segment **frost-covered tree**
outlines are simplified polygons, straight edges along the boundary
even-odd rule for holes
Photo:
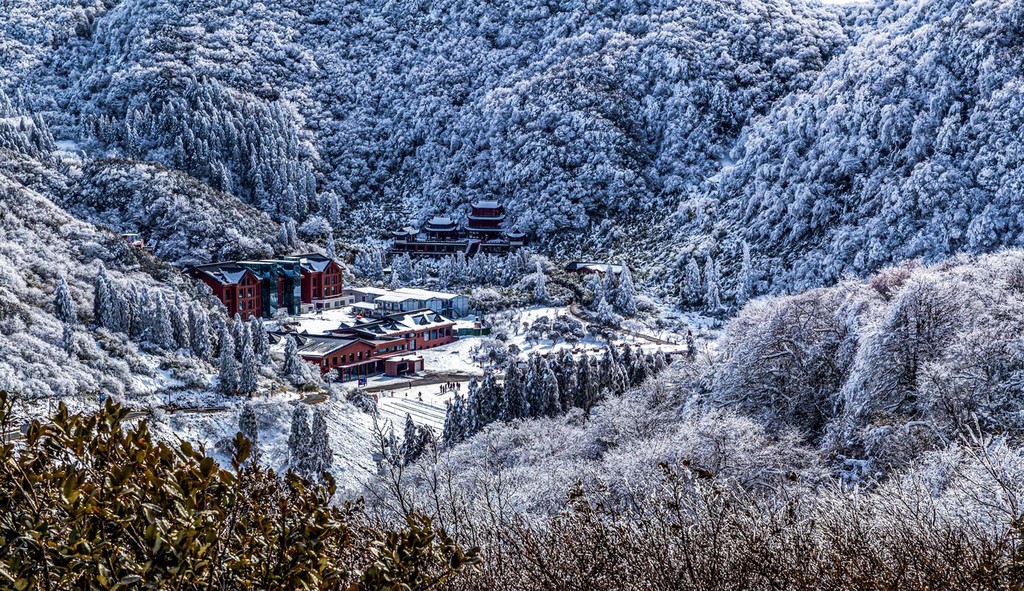
[[[289,468],[297,474],[304,477],[309,477],[312,464],[312,436],[309,421],[309,410],[307,405],[301,402],[296,404],[295,408],[292,414],[290,432],[287,444]]]
[[[615,312],[613,307],[603,295],[596,306],[595,314],[597,322],[604,325],[611,326],[617,326],[621,319]]]
[[[753,271],[751,267],[751,257],[749,244],[744,240],[741,246],[742,250],[740,271],[737,279],[735,301],[737,306],[741,306],[749,300],[752,294],[753,286]]]
[[[615,305],[618,310],[625,316],[632,316],[637,312],[636,296],[636,292],[631,273],[627,265],[623,265],[616,294]]]
[[[67,283],[63,276],[58,277],[54,295],[53,305],[55,315],[59,321],[72,326],[77,324],[77,313],[75,304],[69,292]]]
[[[547,283],[542,264],[537,260],[536,269],[533,278],[533,301],[537,303],[544,304],[548,303],[550,299],[546,284]]]
[[[325,254],[328,258],[332,259],[336,259],[337,255],[334,235],[333,231],[330,231],[327,238]]]
[[[105,268],[101,262],[93,281],[93,314],[94,322],[99,326],[114,330],[114,326],[106,324],[110,321],[110,310],[112,306],[111,297],[112,299],[110,281]]]
[[[258,380],[258,371],[256,365],[256,356],[251,345],[249,347],[250,339],[246,339],[244,348],[241,353],[238,387],[238,392],[244,394],[252,394],[257,390]]]
[[[260,455],[259,432],[258,419],[252,404],[244,404],[239,417],[239,432],[249,440],[252,446],[252,459],[257,462]]]
[[[703,305],[705,291],[703,288],[704,284],[701,275],[699,265],[695,257],[691,256],[687,262],[683,276],[681,290],[681,298],[683,303],[691,308]]]
[[[170,350],[174,349],[176,344],[174,336],[174,330],[171,321],[171,316],[168,303],[162,292],[157,292],[153,299],[153,308],[149,317],[150,321],[149,341],[161,349]]]
[[[298,385],[303,381],[305,373],[302,364],[305,362],[298,353],[298,347],[295,338],[289,335],[285,339],[285,344],[284,359],[282,369],[282,374],[294,383]]]
[[[270,345],[269,338],[263,318],[258,318],[250,328],[251,336],[256,363],[262,365],[269,365],[270,361]]]
[[[213,354],[213,347],[211,341],[211,331],[207,314],[203,309],[193,305],[189,307],[189,319],[190,327],[189,332],[192,350],[194,355],[200,359],[206,360],[210,360]]]
[[[333,451],[330,442],[326,411],[321,404],[314,410],[311,423],[308,473],[315,479],[319,479],[323,473],[329,471],[333,465]]]
[[[712,256],[709,253],[706,258],[704,270],[704,285],[705,289],[704,302],[704,309],[708,312],[715,313],[721,310],[720,281],[718,270],[718,266]]]
[[[524,392],[525,384],[524,376],[517,361],[513,359],[506,370],[504,378],[504,400],[505,406],[499,411],[501,420],[508,421],[526,417],[529,413],[529,403]]]
[[[238,362],[235,355],[235,351],[234,340],[226,326],[220,333],[219,374],[219,389],[223,394],[232,395],[238,391],[239,383],[239,373]]]
[[[191,336],[189,332],[189,322],[179,293],[175,293],[173,302],[169,309],[170,320],[173,331],[173,337],[176,349],[189,349],[191,345]]]

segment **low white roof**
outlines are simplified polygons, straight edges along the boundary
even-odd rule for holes
[[[364,294],[379,295],[377,296],[384,295],[390,293],[389,290],[373,287],[349,287],[346,291],[362,293]]]

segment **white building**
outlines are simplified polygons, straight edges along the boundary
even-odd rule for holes
[[[375,316],[380,317],[391,314],[426,309],[451,317],[458,318],[469,314],[468,296],[464,295],[409,288],[403,288],[396,290],[388,290],[370,287],[348,288],[345,295],[351,296],[355,303],[372,303],[375,308],[373,312]]]

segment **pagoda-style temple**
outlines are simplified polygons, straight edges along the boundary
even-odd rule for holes
[[[502,254],[521,247],[525,245],[525,233],[506,229],[506,218],[504,207],[496,201],[477,201],[471,205],[471,213],[461,226],[448,216],[436,216],[427,221],[422,228],[406,227],[393,232],[393,245],[391,251],[394,254],[406,253],[411,255],[444,256],[462,252],[468,256],[480,253]]]

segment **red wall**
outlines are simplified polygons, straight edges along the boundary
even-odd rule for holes
[[[301,294],[302,302],[307,304],[324,299],[329,299],[342,296],[343,288],[341,267],[332,261],[323,272],[310,272],[303,270],[301,281]]]

